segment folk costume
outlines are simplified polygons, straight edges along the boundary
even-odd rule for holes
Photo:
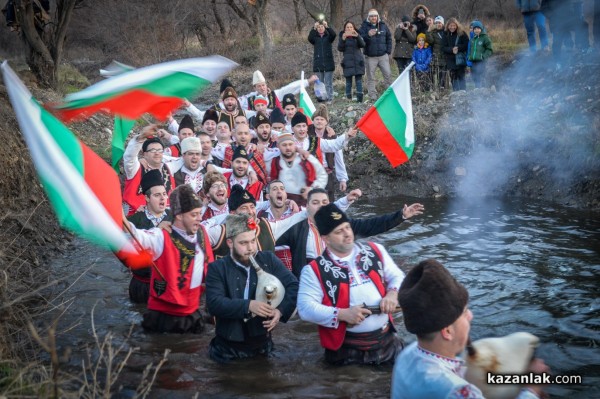
[[[208,310],[216,319],[215,338],[211,341],[209,349],[209,357],[218,362],[226,362],[238,358],[247,358],[271,352],[273,348],[273,343],[270,334],[263,325],[264,317],[253,317],[249,311],[250,301],[256,299],[256,293],[258,277],[254,268],[250,265],[242,264],[231,255],[225,257],[210,264],[207,279],[207,288],[206,297]],[[272,252],[258,251],[254,256],[256,261],[264,271],[273,275],[280,280],[285,289],[285,295],[283,300],[277,308],[281,313],[281,321],[286,322],[295,310],[298,287],[298,281],[275,256]],[[249,223],[250,219],[248,215],[229,215],[226,222],[227,238],[231,238],[239,234],[256,229],[256,225]]]
[[[186,128],[192,130],[195,134],[195,127],[191,115],[185,115],[182,119],[178,126],[177,133],[181,132],[182,129]],[[169,147],[165,149],[165,154],[174,157],[181,157],[185,151],[182,151],[181,146],[181,142],[174,144]]]
[[[223,160],[221,167],[229,169],[232,168],[232,161],[241,155],[249,161],[250,165],[257,175],[258,181],[265,186],[267,183],[267,179],[265,162],[263,156],[260,152],[250,150],[250,145],[245,148],[235,143],[233,143],[225,148]],[[242,149],[246,154],[239,153]]]
[[[319,325],[320,344],[325,348],[325,360],[332,364],[379,364],[391,362],[402,347],[402,343],[396,335],[391,315],[383,314],[372,314],[358,325],[350,326],[338,319],[339,310],[363,304],[367,306],[377,306],[389,290],[397,291],[405,275],[393,261],[383,246],[374,243],[362,244],[355,243],[352,253],[342,259],[327,249],[322,254],[303,269],[300,280],[300,287],[298,297],[298,312],[302,319]],[[338,226],[350,220],[334,203],[321,207],[314,217],[320,234],[327,235]]]
[[[231,187],[237,184],[241,185],[245,189],[252,194],[255,199],[262,200],[264,184],[260,179],[252,184],[248,184],[248,176],[237,177],[232,171],[224,173],[224,175],[228,182],[228,198],[231,192]],[[243,146],[237,146],[230,157],[229,167],[233,166],[232,164],[236,159],[241,158],[248,160],[250,163],[252,159],[258,160],[258,158],[262,159],[262,155],[258,153],[249,153]],[[229,154],[226,151],[226,160]],[[263,161],[263,171],[265,170]],[[256,156],[261,155],[260,157]]]
[[[281,260],[288,270],[292,271],[292,257],[291,252],[289,247],[284,245],[277,245],[274,250],[275,255]],[[294,214],[292,208],[288,207],[284,212],[279,219],[276,219],[273,213],[270,204],[267,208],[257,213],[258,218],[264,218],[271,222],[282,220],[286,219],[290,217]]]
[[[281,102],[285,95],[289,94],[298,93],[302,87],[308,87],[309,84],[307,80],[296,80],[278,89],[273,90],[269,86],[267,89],[267,97],[269,102],[267,106],[269,110],[280,109],[284,107]],[[259,93],[255,91],[238,97],[243,109],[254,110],[254,101]],[[252,82],[253,86],[259,83],[266,83],[266,80],[263,75],[258,69],[253,74],[253,78]]]
[[[221,96],[222,100],[232,97],[236,99],[237,106],[234,112],[232,113],[227,112],[224,108],[221,108],[220,104],[216,104],[213,109],[218,112],[219,116],[218,123],[222,122],[226,122],[232,129],[235,125],[234,120],[238,115],[242,115],[246,116],[246,112],[242,108],[237,96],[237,94],[233,88],[234,87],[229,86],[224,89]]]

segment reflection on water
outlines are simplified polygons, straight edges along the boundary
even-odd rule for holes
[[[469,290],[473,314],[472,335],[473,339],[503,335],[522,330],[538,335],[543,343],[536,353],[545,359],[556,374],[582,374],[585,384],[576,386],[552,386],[550,392],[557,397],[600,397],[600,332],[598,284],[600,280],[600,215],[554,207],[544,204],[486,200],[484,204],[425,202],[426,214],[374,239],[384,245],[403,270],[422,259],[432,257],[442,261]],[[152,392],[152,397],[190,398],[196,391],[202,397],[241,398],[299,398],[370,398],[389,397],[391,368],[346,367],[336,368],[324,364],[316,327],[296,319],[278,326],[274,333],[275,351],[271,358],[249,360],[225,366],[215,364],[207,358],[207,346],[215,331],[211,325],[203,336],[148,335],[139,326],[143,306],[131,305],[127,298],[128,276],[113,256],[81,242],[76,254],[56,260],[53,266],[59,276],[85,267],[84,259],[97,262],[67,294],[76,298],[68,314],[61,319],[64,325],[78,324],[60,337],[60,345],[73,347],[72,365],[80,364],[85,346],[91,342],[90,311],[95,304],[95,323],[100,335],[112,330],[118,343],[126,337],[131,324],[136,324],[129,344],[140,347],[124,372],[123,385],[134,389],[146,364],[158,361],[167,347],[172,350]],[[399,209],[408,199],[374,201],[356,206],[351,212],[354,217],[366,217]],[[405,331],[400,316],[398,322],[400,334],[409,342],[415,339]]]

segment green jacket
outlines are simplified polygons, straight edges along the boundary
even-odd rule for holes
[[[482,32],[479,36],[475,36],[471,39],[470,48],[468,56],[468,60],[475,62],[483,61],[488,58],[492,55],[493,51],[492,43],[488,35]]]

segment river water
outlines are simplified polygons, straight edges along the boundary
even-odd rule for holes
[[[472,339],[504,335],[518,331],[528,331],[540,337],[541,345],[536,352],[558,374],[583,376],[583,385],[550,386],[551,397],[589,398],[600,397],[600,255],[600,215],[536,202],[486,199],[475,203],[430,200],[425,202],[426,214],[373,239],[385,246],[401,268],[406,271],[412,264],[429,257],[439,259],[469,289],[474,317],[471,332]],[[114,335],[113,343],[121,344],[134,324],[128,344],[140,348],[132,357],[122,374],[123,398],[131,395],[147,363],[159,361],[165,348],[172,349],[168,361],[160,371],[150,397],[191,398],[197,393],[199,397],[240,398],[389,398],[391,367],[330,367],[324,363],[315,326],[296,319],[278,326],[274,332],[275,351],[270,358],[253,359],[225,366],[213,363],[207,356],[208,343],[215,333],[211,325],[202,336],[145,334],[139,325],[143,306],[132,305],[127,298],[128,275],[112,255],[81,241],[76,241],[76,251],[54,261],[52,267],[58,277],[91,267],[64,296],[72,302],[60,324],[66,331],[58,337],[59,345],[73,348],[70,364],[74,367],[81,363],[86,347],[93,344],[90,314],[95,305],[94,323],[100,337],[110,330]],[[410,199],[390,199],[362,202],[349,211],[355,217],[366,217],[398,209]],[[408,343],[415,338],[407,333],[398,314],[399,332]]]

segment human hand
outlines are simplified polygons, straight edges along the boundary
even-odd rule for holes
[[[162,221],[157,227],[166,231],[170,233],[172,232],[172,228],[171,227],[172,223],[168,221]]]
[[[305,199],[309,198],[308,197],[308,194],[311,190],[312,188],[308,186],[304,186],[300,191],[301,196]]]
[[[258,181],[258,177],[255,171],[249,171],[248,174],[248,185],[251,185],[257,182]]]
[[[454,53],[452,54],[457,54],[458,52],[458,47],[453,47],[452,52]]]
[[[422,214],[424,210],[424,206],[419,203],[415,203],[409,206],[405,204],[402,211],[402,215],[404,219],[408,219],[414,216]]]
[[[166,130],[162,129],[158,129],[156,132],[156,135],[160,138],[169,138],[171,135]]]
[[[146,126],[142,129],[142,130],[137,139],[142,142],[149,137],[155,136],[158,129],[158,126],[155,124],[151,124]]]
[[[362,191],[359,189],[353,189],[355,190],[351,190],[346,197],[348,201],[348,202],[352,203],[353,202],[362,196]]]
[[[347,136],[348,138],[352,138],[356,137],[357,133],[358,133],[358,129],[357,128],[353,126],[354,127],[349,128],[348,133],[347,131]]]
[[[307,160],[311,154],[310,153],[310,152],[301,148],[297,148],[297,151],[299,155],[300,155],[302,160]]]
[[[343,33],[342,35],[342,39],[345,40],[346,40],[347,36],[347,33]]]
[[[149,167],[149,165],[146,159],[142,158],[140,159],[139,160],[140,164],[144,169],[148,169]]]
[[[339,187],[340,191],[345,192],[347,188],[347,184],[346,181],[340,181],[339,183]]]
[[[292,213],[296,213],[299,212],[300,209],[297,203],[293,200],[288,199],[286,202],[289,209],[291,209]]]
[[[383,314],[388,314],[393,313],[398,305],[398,292],[395,290],[389,290],[386,294],[382,299],[379,306]]]
[[[366,317],[367,317],[373,313],[369,310],[361,306],[363,305],[357,305],[352,307],[344,309],[339,309],[338,317],[340,321],[346,322],[351,325],[357,325],[364,321]]]
[[[269,304],[255,300],[251,300],[249,306],[249,311],[254,315],[262,317],[267,318],[273,315],[273,310],[274,310]]]
[[[375,29],[371,29],[368,31],[368,35],[370,36],[374,36],[377,32],[377,30]]]
[[[184,99],[182,106],[182,107],[187,108],[191,106],[192,104],[188,101],[190,100]]]
[[[318,76],[316,75],[312,75],[312,76],[308,78],[308,83],[311,84],[312,84],[318,80]]]
[[[141,205],[136,209],[136,213],[138,212],[142,212],[146,209],[146,205],[144,204],[145,205]]]
[[[550,373],[551,371],[550,366],[546,365],[543,359],[538,358],[534,358],[530,364],[527,371],[537,375],[544,373]],[[526,387],[533,391],[538,397],[542,397],[543,393],[543,385],[540,384],[536,385],[527,385]]]
[[[319,21],[315,22],[314,27],[315,31],[317,28],[320,24],[319,22],[318,22]]]
[[[272,315],[269,319],[264,321],[263,323],[263,327],[267,329],[268,333],[269,332],[274,329],[274,328],[278,323],[282,315],[280,311],[277,309],[273,309]]]

